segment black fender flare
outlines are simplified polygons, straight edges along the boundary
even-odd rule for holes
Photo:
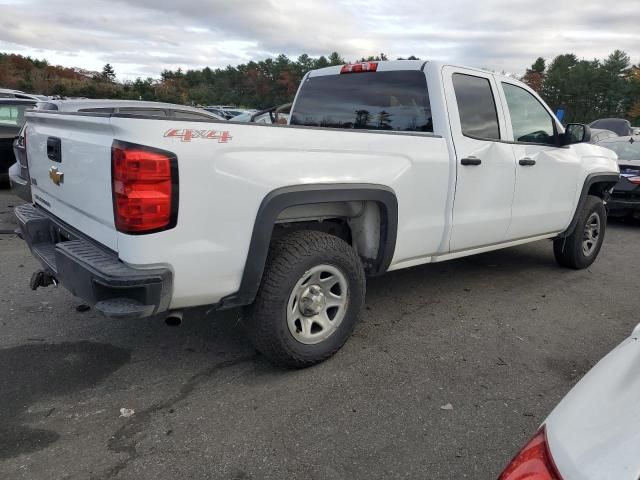
[[[284,209],[299,205],[346,201],[375,201],[380,207],[381,217],[380,246],[372,275],[382,274],[387,270],[394,254],[398,227],[398,202],[394,191],[387,186],[374,184],[308,184],[278,188],[270,192],[262,201],[257,212],[247,257],[239,290],[235,293],[224,297],[219,304],[220,309],[232,308],[251,304],[255,298],[260,285],[269,250],[274,226],[278,216]]]
[[[605,192],[618,183],[620,176],[618,173],[609,172],[607,173],[592,173],[587,176],[584,182],[578,203],[571,222],[566,230],[559,234],[558,237],[563,238],[572,234],[576,227],[579,215],[584,206],[591,187],[595,184],[601,184],[602,191]]]

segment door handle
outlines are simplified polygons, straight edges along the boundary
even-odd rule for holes
[[[526,157],[524,158],[519,160],[519,164],[523,166],[532,166],[536,164],[536,161],[530,158]]]
[[[481,159],[474,157],[467,157],[469,158],[465,158],[461,159],[461,164],[463,165],[472,166],[476,166],[481,164]]]
[[[62,162],[61,153],[61,142],[60,138],[54,137],[48,137],[46,147],[47,155],[49,159],[56,162]]]

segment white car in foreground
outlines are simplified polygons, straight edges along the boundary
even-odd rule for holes
[[[640,324],[630,336],[604,358],[573,388],[548,417],[538,432],[514,458],[498,480],[637,480],[640,476],[640,341]]]

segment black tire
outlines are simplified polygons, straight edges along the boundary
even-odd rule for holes
[[[567,268],[582,269],[589,267],[596,259],[600,250],[605,236],[607,217],[607,213],[604,205],[602,199],[596,196],[589,195],[582,210],[579,215],[577,223],[574,230],[571,235],[563,238],[556,238],[553,245],[555,257],[558,264]],[[583,250],[583,244],[587,223],[594,215],[598,217],[599,223],[599,230],[597,238],[588,254]]]
[[[324,361],[340,349],[350,336],[364,301],[366,286],[364,270],[359,257],[350,245],[338,237],[317,231],[296,231],[282,237],[272,245],[267,261],[259,290],[253,304],[244,308],[242,316],[250,337],[256,349],[277,365],[293,368],[303,368]],[[303,278],[307,272],[322,265],[328,265],[338,270],[347,286],[345,295],[346,303],[338,325],[326,339],[314,344],[300,343],[291,332],[287,318],[290,298],[294,289]]]

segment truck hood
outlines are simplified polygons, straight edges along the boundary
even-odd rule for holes
[[[546,424],[549,447],[559,470],[565,480],[581,479],[586,480],[638,480],[640,476],[640,327],[638,324],[632,335],[601,360],[566,396],[547,419]]]

